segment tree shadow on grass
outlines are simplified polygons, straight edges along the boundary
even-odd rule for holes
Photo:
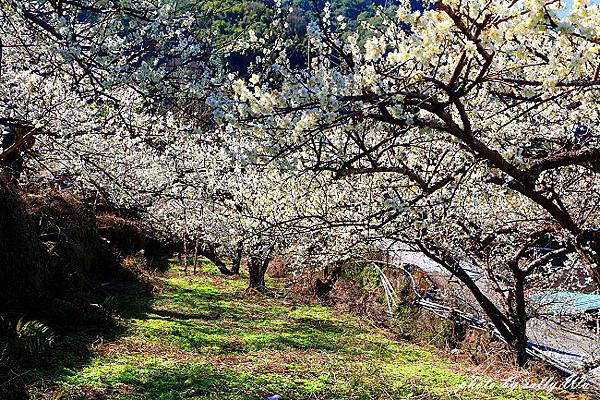
[[[303,374],[291,373],[282,368],[279,372],[262,371],[259,373],[255,371],[242,372],[206,362],[173,362],[162,359],[151,359],[140,365],[123,367],[118,360],[114,360],[114,364],[104,366],[103,373],[94,383],[97,393],[111,393],[111,399],[152,399],[171,400],[189,398],[229,400],[248,399],[256,400],[280,393],[284,398],[298,400],[322,398],[379,398],[384,394],[398,398],[410,398],[406,395],[424,394],[414,386],[409,388],[373,386],[369,379],[359,376],[339,374],[331,375],[315,366],[315,370]],[[75,387],[66,387],[62,399],[73,399]]]
[[[218,310],[208,313],[188,313],[169,310],[159,309],[153,309],[148,312],[164,319],[173,321],[184,320],[202,320],[204,321],[217,320],[221,317],[222,313]]]
[[[292,318],[285,314],[275,317],[271,315],[255,316],[251,319],[243,318],[227,309],[205,314],[193,313],[185,313],[152,309],[142,317],[140,328],[145,336],[152,339],[163,340],[176,344],[185,351],[204,353],[237,353],[260,352],[270,350],[325,350],[331,352],[356,352],[356,348],[351,344],[362,331],[349,328],[341,322],[311,318]]]
[[[32,391],[36,392],[40,386],[44,386],[49,382],[56,382],[68,377],[90,365],[92,359],[97,355],[93,350],[96,345],[114,342],[131,333],[131,327],[123,325],[119,320],[139,320],[143,323],[152,320],[168,321],[176,327],[197,326],[197,322],[209,324],[220,318],[226,311],[226,307],[218,307],[211,304],[229,300],[227,295],[207,286],[202,291],[195,288],[172,288],[176,292],[166,299],[176,305],[187,304],[186,309],[200,309],[196,312],[191,312],[161,308],[157,303],[158,298],[152,284],[139,280],[105,283],[94,291],[85,299],[86,303],[93,303],[99,305],[93,309],[110,311],[111,316],[104,312],[104,318],[93,318],[81,310],[72,310],[66,315],[57,315],[62,322],[52,325],[57,335],[56,345],[44,354],[23,358],[23,367],[28,371],[26,379]],[[177,331],[169,330],[164,334],[176,337]],[[57,304],[56,310],[66,305]],[[182,335],[186,331],[181,329]],[[223,329],[222,334],[227,334]]]
[[[217,399],[221,400],[232,399],[260,399],[276,393],[284,393],[294,399],[315,398],[315,384],[307,380],[293,380],[283,374],[271,373],[258,374],[241,372],[235,372],[206,363],[188,362],[171,362],[155,358],[142,365],[122,367],[117,359],[113,365],[108,364],[101,367],[104,374],[95,379],[93,385],[83,388],[88,395],[84,398],[148,399],[172,400],[186,398]],[[60,399],[73,399],[82,396],[82,386],[64,386]],[[101,397],[105,393],[110,393],[110,397]]]
[[[176,282],[163,284],[160,296],[156,296],[150,285],[139,282],[128,285],[109,285],[103,288],[104,301],[119,317],[134,322],[132,327],[115,323],[104,326],[88,325],[65,333],[65,338],[47,358],[32,368],[31,382],[58,382],[79,379],[72,388],[82,390],[92,379],[87,374],[103,373],[95,369],[101,363],[112,363],[104,356],[94,359],[91,349],[94,344],[116,341],[134,330],[143,337],[146,343],[167,342],[195,354],[221,354],[262,353],[271,351],[324,350],[330,352],[354,352],[355,335],[363,332],[316,310],[315,315],[293,308],[260,300],[250,301],[240,293],[224,292],[213,286],[199,282],[191,282],[192,287]],[[226,399],[257,398],[256,394],[272,394],[289,384],[289,379],[278,377],[272,383],[266,378],[243,373],[223,373],[205,363],[179,363],[176,368],[169,359],[162,359],[161,364],[139,367],[139,362],[148,356],[155,357],[162,354],[137,355],[120,364],[123,368],[98,379],[105,390],[125,390],[120,397],[113,393],[110,398],[123,398],[174,399],[182,396],[211,398],[214,393],[223,394],[213,398]],[[295,382],[287,392],[302,391]],[[118,356],[128,357],[125,353]]]
[[[138,280],[128,280],[104,284],[88,295],[85,302],[89,307],[76,311],[70,310],[70,314],[60,315],[59,322],[50,323],[56,334],[56,343],[51,349],[34,357],[24,357],[22,364],[24,369],[28,371],[27,379],[35,392],[35,386],[46,381],[54,381],[73,370],[86,366],[94,356],[93,347],[103,343],[113,342],[127,334],[127,328],[120,323],[116,317],[129,318],[136,316],[141,316],[153,301],[153,288],[151,284]]]
[[[356,327],[335,319],[328,313],[320,314],[321,309],[313,309],[306,315],[296,307],[289,307],[259,298],[253,300],[245,297],[245,292],[225,292],[201,281],[192,283],[195,287],[182,287],[178,284],[166,285],[164,294],[170,307],[176,306],[177,310],[165,310],[153,306],[143,318],[148,325],[147,332],[151,337],[163,337],[189,351],[198,352],[233,353],[259,352],[270,349],[281,350],[323,350],[335,352],[354,352],[355,348],[348,344],[357,335],[366,333]]]

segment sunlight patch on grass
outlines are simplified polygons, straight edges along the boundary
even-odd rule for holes
[[[339,313],[330,308],[316,305],[292,305],[281,300],[257,296],[248,298],[243,280],[214,275],[182,276],[177,272],[161,280],[161,290],[149,304],[134,311],[131,305],[122,321],[127,327],[126,335],[82,366],[53,370],[53,378],[61,387],[64,399],[76,399],[80,390],[110,391],[112,399],[259,399],[279,392],[286,399],[412,399],[418,396],[430,399],[488,399],[492,400],[523,399],[551,399],[550,396],[503,388],[492,382],[458,373],[463,368],[455,362],[445,361],[433,350],[394,340],[390,333],[372,326],[351,315]]]

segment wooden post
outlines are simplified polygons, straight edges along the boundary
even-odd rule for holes
[[[184,274],[187,275],[188,265],[188,260],[187,243],[187,239],[185,234],[184,233],[183,242],[183,248],[184,266]]]
[[[199,243],[199,239],[197,238],[196,237],[194,253],[193,270],[194,275],[196,274],[197,268],[197,260]]]

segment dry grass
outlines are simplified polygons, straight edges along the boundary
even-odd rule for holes
[[[155,270],[151,270],[148,266],[145,258],[141,253],[125,256],[121,263],[123,269],[128,272],[139,280],[145,283],[152,285],[157,282],[157,278],[161,276],[160,272]]]
[[[468,368],[461,368],[462,373],[491,379],[508,384],[517,383],[534,387],[541,382],[560,386],[564,379],[560,374],[535,360],[531,360],[525,367],[519,367],[513,354],[506,344],[483,331],[468,328],[459,338],[452,323],[425,310],[413,309],[407,311],[406,320],[398,321],[390,318],[386,308],[382,303],[382,292],[377,289],[367,290],[351,279],[340,279],[330,294],[325,300],[317,298],[313,293],[314,281],[318,276],[318,272],[313,271],[304,273],[298,278],[288,281],[291,290],[299,295],[299,300],[309,304],[321,304],[330,306],[341,312],[351,313],[378,326],[390,328],[389,332],[397,338],[406,339],[424,346],[433,347],[447,358],[455,361]]]
[[[277,256],[272,259],[268,266],[267,275],[272,278],[284,278],[290,274],[289,266],[289,262],[286,258],[281,256]]]

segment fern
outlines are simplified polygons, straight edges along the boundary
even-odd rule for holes
[[[35,320],[26,321],[24,317],[20,318],[15,324],[6,318],[0,317],[0,324],[2,327],[2,331],[0,335],[6,342],[6,348],[10,353],[17,354],[37,354],[42,353],[50,349],[54,344],[56,339],[54,333],[51,328],[39,321]]]

